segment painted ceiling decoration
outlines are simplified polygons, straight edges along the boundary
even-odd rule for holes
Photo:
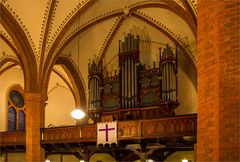
[[[196,68],[197,66],[196,43],[196,34],[197,0],[33,0],[1,0],[1,12],[3,16],[11,16],[12,20],[1,20],[0,32],[1,40],[0,63],[0,73],[10,67],[18,65],[23,65],[26,73],[27,65],[23,64],[27,58],[23,57],[22,54],[27,56],[32,54],[36,62],[37,81],[38,86],[48,82],[52,70],[65,79],[73,90],[74,88],[73,84],[68,77],[74,74],[67,72],[60,72],[55,66],[59,57],[67,59],[72,68],[75,68],[81,81],[81,85],[78,85],[84,92],[87,96],[87,64],[90,59],[104,60],[107,66],[112,66],[115,64],[118,47],[118,40],[122,40],[125,34],[129,32],[140,35],[140,43],[143,47],[147,44],[152,47],[159,47],[170,42],[178,46],[181,50],[189,59]],[[19,42],[23,34],[24,34],[31,50],[26,55],[20,47],[24,45]],[[10,24],[18,24],[23,33],[15,33],[13,29],[6,25],[6,22]],[[80,51],[76,48],[79,42]],[[151,54],[156,55],[154,48]],[[61,67],[65,64],[61,62]],[[80,58],[78,61],[78,54]]]

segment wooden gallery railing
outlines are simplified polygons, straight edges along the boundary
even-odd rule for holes
[[[190,115],[178,116],[174,117],[146,120],[118,121],[118,140],[127,140],[155,138],[165,137],[192,136],[196,136],[197,130],[197,114],[192,114]],[[42,144],[61,143],[91,142],[96,142],[97,136],[97,128],[96,123],[92,125],[70,126],[62,127],[46,128],[42,129],[42,137],[41,135]],[[25,144],[25,132],[17,131],[19,132],[0,132],[0,145],[3,146]]]
[[[0,132],[0,146],[12,146],[21,145],[25,145],[25,138],[26,134],[25,131],[17,131],[15,132]]]
[[[147,138],[156,138],[174,136],[195,136],[197,131],[197,114],[187,115],[168,118],[163,118],[147,120],[118,121],[118,140],[146,139]],[[66,143],[77,142],[96,142],[97,136],[97,128],[95,123],[94,125],[90,125],[76,126],[67,127],[45,128],[43,131],[42,143],[63,143],[68,142]]]

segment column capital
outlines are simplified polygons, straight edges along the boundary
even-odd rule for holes
[[[35,102],[43,101],[47,99],[47,97],[43,97],[45,96],[41,93],[39,92],[26,92],[25,91],[24,96],[26,102],[31,101],[29,102],[33,101],[31,102],[37,101]]]

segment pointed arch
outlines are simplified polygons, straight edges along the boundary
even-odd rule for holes
[[[17,56],[21,62],[23,66],[22,65],[24,75],[25,87],[24,89],[27,91],[36,91],[39,89],[37,81],[37,73],[38,75],[37,69],[37,65],[34,53],[26,35],[23,30],[14,17],[2,3],[1,4],[1,17],[0,21],[3,26],[9,34],[13,40],[16,46],[18,51]]]
[[[76,97],[76,104],[82,107],[82,108],[86,108],[86,93],[83,80],[82,80],[81,76],[78,71],[75,67],[71,61],[71,60],[66,57],[59,57],[57,60],[56,64],[62,65],[63,68],[67,74],[69,78],[72,83],[74,91],[74,93]]]
[[[70,59],[66,57],[62,57],[62,56],[58,58],[55,65],[61,65],[64,70],[68,76],[72,84],[73,88],[72,87],[74,97],[75,99],[76,106],[81,106],[81,108],[86,109],[87,104],[86,106],[87,101],[86,92],[83,80],[82,80],[81,76],[76,68]],[[46,80],[48,81],[45,83],[48,83],[50,78],[50,74]],[[44,89],[46,89],[47,91],[48,84],[46,84]],[[46,93],[48,92],[43,92]]]

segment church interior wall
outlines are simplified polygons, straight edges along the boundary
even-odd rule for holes
[[[4,156],[6,155],[3,154],[1,155],[0,156],[0,162],[4,162]]]
[[[79,158],[78,160],[74,155],[63,155],[63,162],[69,162],[67,161],[75,162],[79,162]]]
[[[70,115],[76,106],[75,107],[75,103],[73,95],[68,86],[56,73],[52,72],[50,78],[48,92],[48,97],[47,104],[45,108],[45,127],[52,126],[59,126],[74,125],[76,122]]]
[[[195,68],[194,68],[192,63],[190,63],[188,58],[179,50],[178,57],[178,100],[180,104],[176,110],[176,114],[179,115],[188,114],[197,113],[197,73]]]
[[[7,156],[7,161],[10,162],[26,162],[26,154],[24,153],[6,153],[8,154],[4,156]]]
[[[189,162],[194,162],[194,151],[178,151],[174,153],[165,160],[165,162],[179,162],[183,160],[184,159],[189,160]]]
[[[51,154],[53,155],[48,155],[46,159],[50,160],[50,162],[55,162],[60,161],[61,157],[61,155],[59,154]]]
[[[78,160],[74,155],[66,155],[62,154],[64,155],[58,154],[53,154],[48,156],[47,155],[47,159],[51,161],[49,162],[59,162],[61,159],[62,157],[62,162],[79,162],[79,158]]]
[[[111,155],[104,153],[95,153],[95,154],[91,156],[89,160],[91,161],[89,162],[99,162],[97,161],[106,162],[116,162],[116,161]]]

